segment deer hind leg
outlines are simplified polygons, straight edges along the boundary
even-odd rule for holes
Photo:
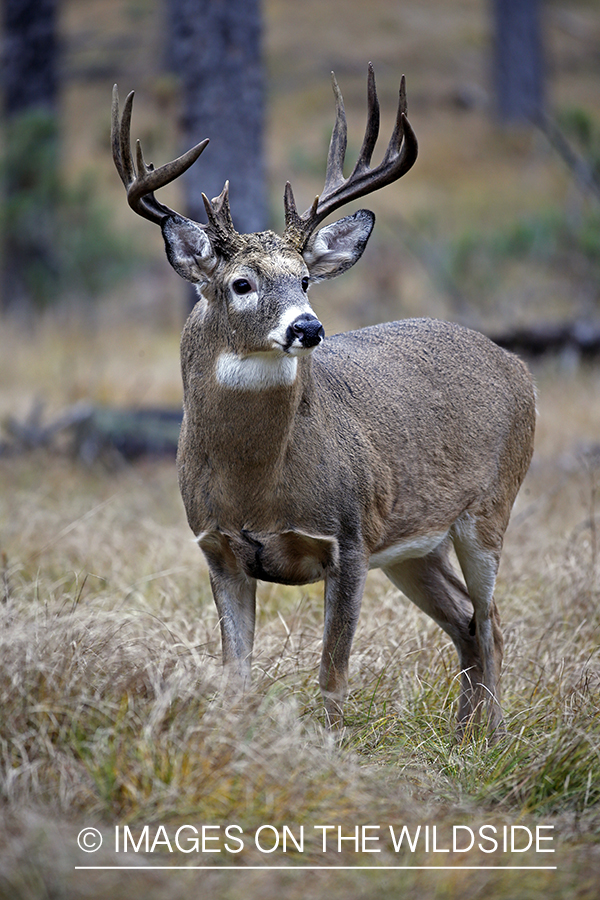
[[[449,559],[449,541],[446,540],[430,553],[423,557],[406,559],[384,567],[383,571],[406,596],[433,619],[451,638],[457,650],[461,672],[461,678],[458,711],[458,734],[460,739],[468,728],[478,721],[484,701],[484,668],[479,642],[472,626],[474,610],[469,594],[454,572]]]
[[[489,737],[498,738],[505,730],[500,701],[499,681],[503,656],[503,638],[500,626],[500,618],[493,596],[499,564],[502,536],[495,538],[495,548],[491,549],[483,544],[477,526],[477,518],[465,513],[454,525],[452,534],[455,550],[474,610],[473,625],[481,652]]]

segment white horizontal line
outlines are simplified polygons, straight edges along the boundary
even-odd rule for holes
[[[557,866],[432,866],[345,866],[341,865],[323,866],[299,866],[295,865],[281,866],[255,866],[251,865],[245,866],[180,866],[176,865],[168,866],[74,866],[75,870],[140,870],[144,871],[159,870],[237,870],[241,871],[256,870],[314,871],[331,870],[359,870],[363,871],[390,870],[404,870],[408,869],[419,870],[484,870],[557,870]]]

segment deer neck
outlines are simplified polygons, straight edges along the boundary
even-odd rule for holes
[[[228,467],[235,471],[236,481],[279,477],[294,432],[297,416],[306,413],[313,395],[312,361],[310,357],[276,356],[272,354],[239,354],[224,340],[216,340],[216,335],[205,334],[191,342],[185,332],[182,341],[182,365],[186,427],[198,448],[213,464]]]
[[[245,469],[250,480],[259,474],[262,479],[270,472],[275,477],[283,465],[287,449],[292,439],[297,414],[301,405],[303,390],[302,380],[297,376],[292,384],[266,387],[259,390],[229,387],[217,383],[206,399],[204,409],[207,415],[206,423],[210,428],[209,438],[213,453],[221,458],[231,460],[239,477]]]

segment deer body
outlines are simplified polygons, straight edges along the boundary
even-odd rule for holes
[[[179,451],[180,483],[191,527],[196,534],[210,531],[279,533],[289,527],[339,538],[342,522],[351,523],[368,556],[380,554],[396,542],[432,533],[445,533],[464,511],[496,500],[495,492],[507,490],[500,477],[516,472],[506,501],[511,507],[528,460],[519,458],[518,449],[530,425],[527,371],[518,361],[476,332],[433,320],[408,320],[326,338],[314,355],[301,361],[293,384],[254,389],[221,386],[215,377],[216,361],[198,350],[207,344],[195,314],[186,325],[182,343],[185,412]],[[189,352],[191,342],[199,352]]]
[[[262,388],[235,387],[218,384],[216,359],[203,335],[200,311],[189,319],[182,339],[185,414],[178,457],[180,485],[189,523],[208,559],[216,597],[225,596],[219,609],[224,632],[229,621],[237,639],[225,653],[226,661],[243,680],[249,679],[253,629],[248,626],[245,642],[235,616],[253,623],[255,580],[297,585],[325,579],[331,618],[331,655],[324,654],[321,680],[331,721],[338,721],[347,687],[347,663],[367,568],[381,567],[409,596],[420,589],[407,586],[417,559],[427,577],[439,577],[438,609],[433,616],[458,643],[468,682],[478,683],[472,659],[478,656],[477,638],[468,631],[475,610],[450,574],[447,554],[450,539],[455,542],[461,563],[486,566],[494,579],[503,536],[516,494],[528,467],[533,433],[534,401],[529,374],[518,360],[476,332],[433,320],[413,320],[374,327],[326,339],[313,355],[300,361],[294,383]],[[483,698],[466,683],[460,719],[465,722]],[[238,585],[244,608],[230,607],[226,586],[233,579]],[[487,597],[492,622],[496,624],[495,609]],[[343,658],[334,666],[330,655]],[[419,596],[418,605],[431,607]],[[502,644],[496,625],[496,644]]]
[[[374,189],[407,170],[416,157],[416,142],[406,120],[402,88],[397,126],[380,168],[367,168],[376,137],[374,80],[369,76],[370,119],[358,164],[348,180],[342,178],[339,146],[346,144],[340,93],[324,194],[303,216],[298,216],[289,185],[286,194],[286,234],[237,235],[230,220],[227,191],[207,205],[208,227],[193,223],[158,203],[151,192],[165,181],[165,174],[146,166],[139,150],[138,166],[147,182],[140,187],[129,155],[128,107],[120,130],[115,112],[115,159],[135,210],[161,225],[169,260],[177,272],[198,286],[199,299],[184,329],[181,345],[184,415],[178,454],[179,483],[190,526],[208,562],[212,589],[219,613],[225,665],[241,685],[249,683],[254,631],[256,582],[260,580],[299,585],[321,580],[325,582],[325,622],[320,684],[330,725],[340,724],[347,687],[348,662],[368,568],[381,567],[391,580],[449,634],[457,649],[462,673],[458,715],[460,729],[475,720],[485,705],[491,734],[503,727],[497,683],[502,659],[502,638],[493,593],[503,539],[512,506],[531,459],[535,418],[534,391],[524,364],[480,334],[452,324],[425,319],[395,322],[327,338],[306,297],[309,284],[342,273],[361,257],[375,217],[364,209],[314,233],[317,223],[348,198]],[[459,580],[448,559],[453,544],[465,582]],[[198,146],[176,165],[187,167]]]

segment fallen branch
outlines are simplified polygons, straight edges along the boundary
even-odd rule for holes
[[[518,328],[496,335],[490,335],[493,341],[508,350],[527,357],[534,358],[546,355],[571,353],[578,359],[592,360],[600,357],[600,325],[586,322],[574,322],[570,323],[547,323]]]
[[[127,460],[134,460],[142,456],[175,456],[182,417],[181,411],[161,408],[135,409],[117,409],[105,407],[95,407],[86,403],[76,404],[51,421],[43,423],[43,405],[37,401],[23,422],[11,416],[4,421],[4,429],[9,439],[0,444],[0,453],[7,455],[40,448],[61,450],[89,464],[101,458],[120,457]]]
[[[0,455],[6,456],[40,448],[62,451],[90,465],[98,459],[109,460],[121,459],[133,461],[145,456],[158,456],[175,457],[182,418],[182,411],[162,408],[122,409],[94,406],[87,403],[74,404],[48,423],[43,420],[43,404],[37,401],[23,421],[11,416],[2,423],[8,439],[0,443]],[[547,355],[568,355],[578,360],[600,359],[600,324],[581,322],[552,324],[539,324],[518,328],[491,336],[493,341],[506,349],[528,358],[537,358]]]

